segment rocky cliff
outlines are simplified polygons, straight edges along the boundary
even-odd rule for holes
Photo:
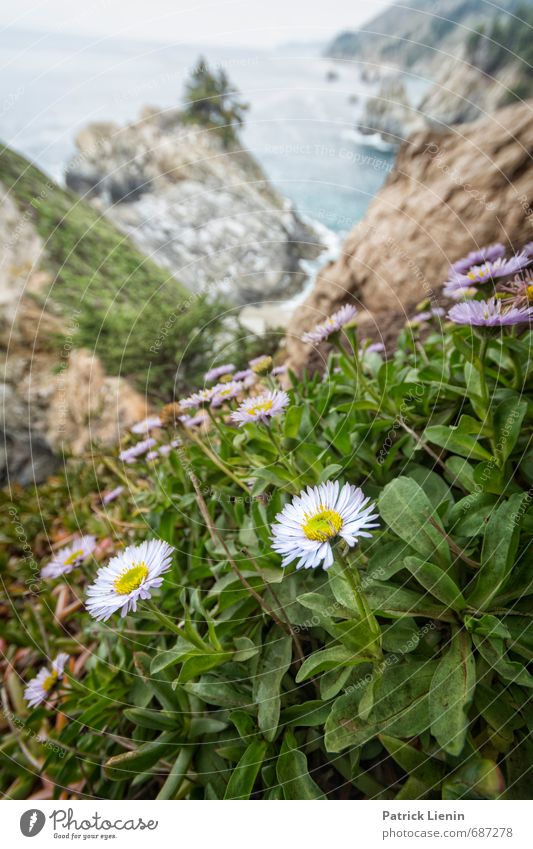
[[[193,292],[216,292],[237,305],[299,291],[307,275],[301,260],[317,258],[323,248],[316,233],[299,218],[288,202],[276,193],[256,162],[246,151],[236,148],[227,149],[216,134],[200,128],[182,125],[178,111],[145,109],[139,121],[123,128],[111,123],[90,125],[77,136],[79,153],[69,165],[66,177],[69,186],[87,197],[143,251],[162,267],[168,270]]]
[[[394,169],[371,205],[365,217],[349,234],[338,260],[323,268],[310,295],[294,317],[288,329],[287,348],[290,365],[298,371],[309,363],[310,347],[301,342],[300,335],[348,300],[362,309],[364,332],[376,339],[387,335],[388,327],[404,322],[416,303],[427,298],[438,304],[442,281],[451,262],[478,247],[498,240],[515,249],[531,240],[533,232],[533,170],[530,163],[533,146],[533,102],[529,101],[496,112],[492,117],[470,125],[453,127],[445,134],[430,130],[416,133],[400,148]]]

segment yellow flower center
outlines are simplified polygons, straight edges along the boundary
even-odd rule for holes
[[[527,288],[527,297],[529,301],[533,301],[533,285],[529,285]]]
[[[58,677],[58,671],[53,670],[50,674],[44,681],[42,685],[43,689],[47,692],[51,690],[57,681]]]
[[[327,509],[322,506],[321,511],[312,517],[306,516],[306,522],[303,526],[304,533],[307,538],[314,541],[324,542],[338,534],[343,524],[342,518],[338,512],[333,510]]]
[[[469,271],[467,275],[471,280],[482,279],[490,275],[490,271],[487,265],[485,265],[473,270]]]
[[[117,594],[122,595],[128,594],[137,589],[147,577],[149,570],[145,563],[142,562],[134,565],[129,569],[125,570],[119,577],[115,579],[113,586]]]
[[[264,356],[257,362],[251,367],[253,372],[257,374],[261,374],[265,372],[270,370],[272,365],[273,361],[271,356]]]
[[[233,377],[234,376],[230,373],[223,375],[220,378],[220,382],[223,383],[227,383],[231,381],[232,381]]]
[[[253,406],[248,409],[248,413],[253,416],[257,415],[261,413],[267,412],[272,409],[273,404],[272,400],[266,400],[268,401],[261,402]]]
[[[65,566],[69,566],[75,564],[79,559],[83,557],[83,550],[79,549],[71,553],[68,558],[65,559],[64,564]]]

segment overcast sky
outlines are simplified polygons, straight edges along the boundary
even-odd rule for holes
[[[325,41],[341,30],[354,28],[372,17],[390,4],[390,0],[88,0],[16,0],[0,5],[0,26],[43,31],[63,32],[99,36],[108,36],[199,44],[271,46],[288,42]]]

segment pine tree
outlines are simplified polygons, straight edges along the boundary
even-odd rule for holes
[[[184,121],[201,125],[217,132],[220,137],[227,148],[237,141],[238,130],[244,121],[244,116],[249,107],[248,103],[241,102],[239,93],[230,82],[227,75],[223,69],[212,71],[201,56],[186,84],[184,98],[185,106],[183,114]]]

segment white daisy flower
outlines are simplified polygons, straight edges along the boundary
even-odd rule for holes
[[[376,506],[365,497],[361,489],[347,483],[340,489],[339,482],[327,482],[313,488],[309,487],[293,499],[276,518],[279,524],[272,525],[273,549],[283,556],[282,564],[283,568],[294,560],[298,558],[297,568],[315,568],[322,563],[324,569],[330,568],[334,561],[331,541],[337,536],[342,538],[350,547],[356,544],[359,537],[371,537],[367,529],[377,527],[378,523],[374,522],[378,515],[372,512]]]
[[[352,305],[346,304],[323,322],[317,324],[313,330],[305,333],[301,337],[303,342],[314,344],[318,344],[326,339],[331,335],[341,329],[353,320],[357,312],[356,308]]]
[[[187,409],[199,407],[208,403],[211,401],[215,393],[215,387],[211,387],[200,390],[186,398],[179,401],[179,404],[182,409]]]
[[[64,668],[70,656],[65,653],[60,653],[53,662],[51,669],[45,667],[39,671],[36,677],[29,682],[24,691],[24,697],[30,707],[35,707],[47,699],[49,694],[56,684],[63,676]]]
[[[94,536],[89,535],[85,535],[76,539],[71,543],[57,551],[47,565],[42,568],[41,573],[41,578],[55,578],[68,573],[85,561],[92,553],[96,547],[96,540]]]
[[[95,582],[88,588],[86,605],[89,612],[96,620],[105,621],[115,612],[120,609],[123,617],[130,611],[137,611],[137,600],[150,598],[152,590],[161,586],[164,573],[170,570],[173,547],[161,540],[150,540],[137,545],[128,546],[125,550],[110,560],[109,564],[98,571]]]
[[[280,391],[276,390],[267,392],[263,394],[249,398],[242,402],[238,409],[232,413],[231,418],[241,426],[249,422],[261,422],[266,424],[270,418],[281,413],[285,407],[289,404],[289,395],[284,391]]]
[[[220,407],[225,402],[233,399],[243,391],[244,387],[243,382],[235,380],[225,384],[219,384],[215,387],[216,391],[211,402],[211,407],[216,408]]]

